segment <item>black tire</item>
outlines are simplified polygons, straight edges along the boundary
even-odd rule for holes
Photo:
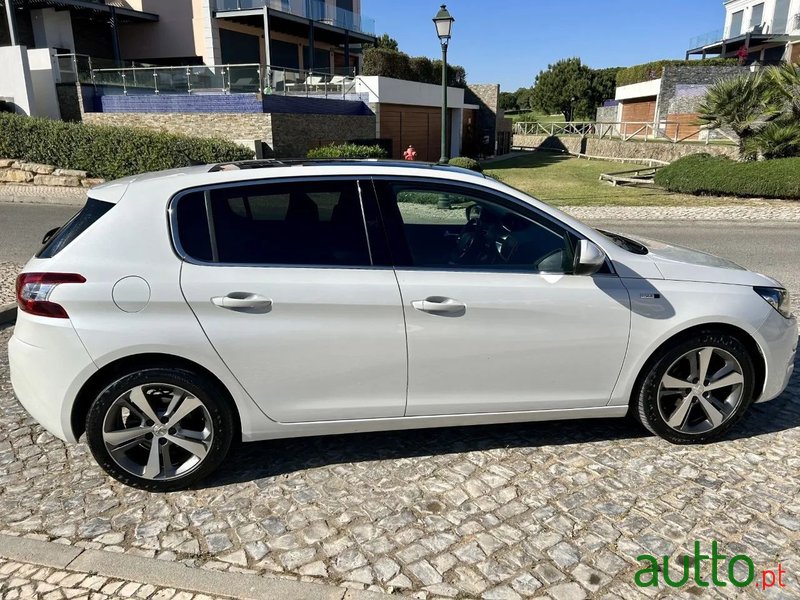
[[[752,357],[743,343],[733,335],[709,329],[695,333],[688,337],[677,340],[675,344],[660,349],[646,365],[632,398],[630,414],[651,432],[674,444],[703,444],[721,439],[740,421],[754,400],[755,370]],[[741,400],[735,410],[717,427],[701,433],[687,433],[679,431],[667,424],[658,407],[658,395],[661,382],[668,369],[685,354],[705,347],[717,348],[728,353],[736,359],[741,367],[743,379]]]
[[[102,469],[115,479],[127,485],[152,492],[166,492],[185,489],[212,473],[226,457],[234,437],[234,420],[228,394],[217,382],[206,375],[179,368],[147,368],[117,378],[101,391],[91,405],[86,418],[86,434],[89,447],[95,459]],[[139,476],[122,467],[112,456],[105,444],[103,430],[106,417],[116,400],[134,388],[149,384],[164,384],[181,388],[191,393],[204,406],[203,417],[207,414],[212,426],[213,434],[206,453],[199,463],[186,472],[169,479],[153,479]],[[146,441],[142,448],[148,448]]]

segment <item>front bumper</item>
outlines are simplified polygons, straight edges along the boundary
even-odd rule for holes
[[[36,421],[56,437],[69,442],[77,441],[72,430],[71,421],[72,408],[79,389],[97,368],[68,320],[36,317],[20,313],[14,333],[8,344],[9,363],[12,387],[21,404]]]
[[[766,376],[763,391],[755,402],[765,402],[776,398],[781,395],[788,385],[794,371],[798,342],[798,325],[796,317],[786,319],[776,311],[773,310],[759,330],[760,335],[764,341],[762,348],[766,363]]]

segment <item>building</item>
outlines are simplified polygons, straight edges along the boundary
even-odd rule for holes
[[[767,64],[783,61],[800,62],[800,0],[728,0],[725,4],[726,15],[724,28],[703,35],[693,39],[686,54],[687,59],[699,56],[703,58],[714,56],[730,58],[742,58],[747,65],[756,62]]]
[[[374,22],[360,13],[360,0],[0,0],[0,4],[12,2],[16,33],[13,45],[5,12],[0,20],[0,46],[22,45],[28,48],[55,48],[57,53],[85,55],[100,59],[162,65],[266,64],[285,68],[326,73],[352,74],[359,69],[362,44],[374,41]]]

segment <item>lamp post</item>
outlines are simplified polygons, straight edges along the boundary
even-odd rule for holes
[[[454,19],[447,10],[446,5],[443,4],[437,14],[433,19],[442,48],[442,91],[443,97],[442,101],[441,130],[441,154],[440,163],[447,163],[449,159],[448,152],[448,130],[447,97],[448,90],[447,79],[447,50],[451,35]]]

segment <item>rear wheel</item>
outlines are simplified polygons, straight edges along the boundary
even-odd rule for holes
[[[152,368],[131,373],[114,381],[100,393],[93,403],[87,416],[86,431],[88,444],[99,465],[110,475],[125,484],[151,491],[171,491],[185,488],[198,481],[216,469],[225,457],[231,445],[234,421],[224,392],[216,382],[206,376],[181,369]]]
[[[755,371],[752,358],[743,344],[733,335],[708,330],[700,332],[668,348],[663,348],[651,363],[634,398],[634,409],[641,423],[652,432],[673,443],[682,444],[711,442],[724,436],[742,417],[752,402],[755,382]]]

